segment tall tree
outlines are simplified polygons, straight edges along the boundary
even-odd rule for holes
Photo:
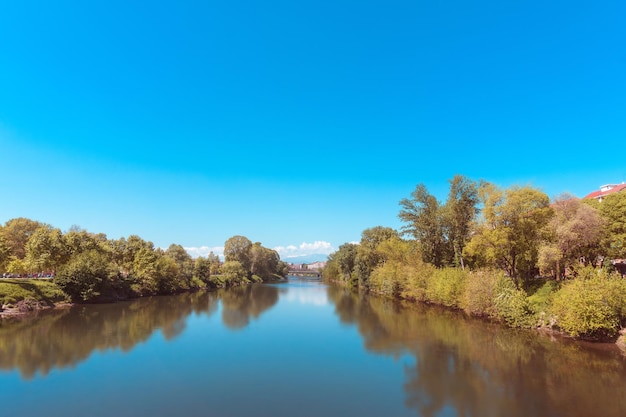
[[[566,269],[582,261],[588,264],[593,262],[599,254],[603,220],[598,211],[572,195],[563,195],[556,198],[552,205],[554,215],[547,224],[545,230],[546,242],[539,247],[539,265],[542,271],[553,271],[552,275],[558,279],[564,276]]]
[[[56,270],[69,260],[69,253],[63,236],[60,229],[56,229],[49,226],[42,226],[33,233],[26,244],[26,251],[25,262],[28,269],[32,272],[38,272]]]
[[[244,236],[237,235],[230,238],[225,242],[224,250],[225,262],[236,261],[250,274],[251,270],[251,256],[252,242]]]
[[[460,175],[455,175],[450,181],[450,189],[444,210],[444,228],[449,242],[453,249],[454,254],[455,264],[459,265],[464,269],[463,249],[470,239],[472,224],[478,212],[477,206],[479,201],[478,194],[478,187],[476,182]]]
[[[357,248],[354,271],[360,288],[367,289],[369,286],[369,278],[373,270],[383,259],[377,249],[381,243],[393,237],[398,237],[398,233],[394,229],[387,227],[378,226],[366,229],[362,233],[360,243]]]
[[[500,267],[513,279],[516,285],[520,286],[520,278],[527,278],[533,275],[537,265],[538,255],[538,249],[541,243],[541,232],[552,216],[552,210],[549,205],[549,197],[544,193],[531,187],[514,187],[503,191],[491,184],[486,183],[481,186],[480,194],[484,205],[482,221],[478,225],[472,238],[465,248],[465,254],[472,257],[475,262]]]
[[[37,229],[43,225],[42,223],[21,217],[12,219],[6,222],[2,230],[6,244],[8,247],[11,255],[19,259],[24,259],[26,253],[26,249],[25,247],[30,237]]]
[[[400,201],[401,210],[398,217],[407,224],[402,229],[403,232],[411,235],[419,242],[423,260],[438,267],[444,266],[449,257],[450,252],[449,247],[444,236],[443,222],[441,206],[436,198],[428,192],[424,184],[419,184],[412,193],[410,199],[404,199]]]
[[[605,226],[603,232],[603,237],[602,242],[605,253],[610,259],[626,259],[626,192],[623,191],[618,193],[607,196],[601,203],[597,204],[598,209],[600,213],[605,220]]]

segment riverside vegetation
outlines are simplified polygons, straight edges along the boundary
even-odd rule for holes
[[[233,236],[226,241],[224,250],[225,262],[221,262],[218,256],[211,253],[206,257],[192,258],[181,245],[173,244],[164,250],[135,235],[125,238],[109,239],[103,234],[96,234],[74,227],[66,233],[49,225],[25,218],[14,218],[0,226],[0,270],[5,277],[20,277],[0,280],[0,306],[18,307],[21,312],[61,302],[101,302],[155,295],[170,294],[203,288],[219,288],[278,279],[284,277],[288,269],[287,263],[281,261],[277,252],[252,242],[244,236]],[[22,277],[47,277],[54,277],[50,280],[24,279]]]
[[[345,243],[331,256],[322,274],[326,280],[342,283],[351,288],[395,298],[435,304],[462,310],[471,315],[497,320],[513,327],[554,329],[576,337],[594,340],[615,341],[626,324],[626,282],[611,260],[626,258],[626,192],[609,195],[602,202],[581,200],[569,195],[558,196],[553,202],[541,191],[528,186],[501,189],[490,183],[473,181],[457,175],[450,182],[448,200],[443,205],[420,183],[409,199],[401,200],[399,217],[406,224],[401,231],[379,226],[365,230],[359,243]]]

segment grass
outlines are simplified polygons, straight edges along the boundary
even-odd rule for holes
[[[28,279],[0,279],[0,305],[12,305],[24,299],[32,299],[50,304],[67,301],[67,296],[59,287],[50,280]]]

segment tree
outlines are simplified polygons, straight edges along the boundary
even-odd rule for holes
[[[463,270],[465,266],[462,254],[465,246],[470,239],[472,224],[478,212],[477,205],[479,201],[478,194],[478,188],[477,183],[460,175],[455,175],[450,181],[450,189],[444,210],[444,229],[449,243],[452,247],[454,254],[455,264],[460,265]]]
[[[606,255],[611,259],[622,259],[626,258],[626,192],[619,192],[621,193],[612,194],[603,199],[601,203],[597,204],[598,209],[605,221],[605,225],[603,231],[602,245]]]
[[[381,243],[393,237],[398,237],[398,233],[394,229],[387,227],[377,226],[372,228],[367,229],[362,232],[361,241],[357,248],[354,270],[360,288],[367,289],[369,286],[369,280],[372,270],[383,260],[377,249]]]
[[[412,235],[419,243],[424,262],[431,263],[437,267],[444,266],[449,258],[450,249],[444,237],[442,211],[438,200],[428,192],[424,184],[419,184],[411,195],[411,199],[404,199],[400,201],[401,209],[398,217],[407,224],[402,228],[403,233]]]
[[[91,301],[98,297],[110,282],[116,276],[117,272],[112,266],[107,256],[102,253],[95,250],[90,250],[79,254],[71,258],[69,262],[60,269],[55,277],[54,281],[73,301]]]
[[[37,229],[43,225],[40,222],[21,217],[12,219],[6,222],[4,227],[2,228],[2,232],[6,244],[9,248],[11,255],[19,259],[24,259],[26,252],[25,246],[31,236]]]
[[[226,285],[238,285],[242,283],[247,277],[248,272],[239,261],[227,261],[222,265],[221,272],[224,278]]]
[[[221,264],[220,260],[218,255],[215,255],[212,251],[208,254],[207,259],[208,263],[209,261],[210,267],[210,274],[213,275],[218,274]]]
[[[225,262],[236,261],[250,274],[252,261],[251,256],[252,243],[247,237],[237,235],[230,238],[225,242],[224,250]]]
[[[0,272],[6,271],[10,258],[10,249],[6,242],[6,240],[2,232],[2,227],[0,224]]]
[[[191,280],[193,275],[194,261],[184,248],[180,245],[176,244],[171,244],[165,252],[165,255],[174,260],[178,267],[178,277],[171,277],[174,278],[179,278],[188,284]]]
[[[345,243],[347,244],[340,245],[338,251],[335,252],[330,259],[330,261],[336,263],[340,274],[340,279],[347,282],[351,285],[356,286],[358,283],[353,281],[353,274],[357,252],[358,245],[351,243]]]
[[[196,259],[194,263],[193,276],[199,279],[205,283],[208,283],[211,275],[211,262],[206,258],[201,256]]]
[[[546,242],[539,247],[539,266],[542,271],[553,271],[552,275],[558,279],[564,276],[566,269],[582,262],[589,264],[596,260],[598,255],[603,223],[603,219],[597,210],[571,195],[563,195],[556,198],[552,205],[554,215],[547,224],[544,231]]]
[[[544,193],[531,187],[515,187],[502,191],[492,184],[481,184],[480,195],[484,205],[482,221],[478,224],[473,236],[465,248],[465,255],[471,257],[476,264],[483,264],[500,267],[510,276],[519,288],[519,277],[524,279],[532,276],[537,266],[538,251],[541,241],[541,232],[552,216],[552,210],[549,205],[549,197]]]
[[[279,270],[280,258],[278,253],[274,250],[263,247],[258,241],[250,248],[251,269],[251,273],[260,277],[265,280],[270,280],[275,275],[280,275],[281,271]]]
[[[26,245],[25,263],[31,272],[36,272],[56,270],[68,261],[69,253],[62,233],[59,228],[58,230],[46,225],[39,228],[31,235]]]
[[[123,237],[117,240],[112,240],[108,241],[108,245],[111,251],[111,255],[113,260],[118,267],[124,274],[128,274],[132,273],[136,254],[142,249],[149,251],[154,251],[154,246],[152,242],[147,241],[136,235],[130,235],[127,240]]]

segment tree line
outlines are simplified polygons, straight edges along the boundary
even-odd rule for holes
[[[161,294],[169,294],[206,287],[225,287],[273,279],[286,275],[288,265],[280,259],[278,253],[242,236],[233,236],[225,242],[225,262],[212,252],[206,257],[192,258],[180,244],[173,244],[164,250],[136,235],[132,235],[127,238],[109,239],[102,233],[92,233],[74,226],[66,233],[47,224],[25,218],[13,218],[0,227],[0,271],[6,271],[3,275],[54,275],[53,281],[74,301],[102,301]]]
[[[615,268],[613,260],[626,258],[626,192],[609,195],[601,202],[594,200],[582,200],[570,195],[561,195],[552,200],[540,190],[529,186],[515,186],[504,189],[484,181],[474,181],[458,174],[449,181],[450,187],[446,201],[442,203],[428,191],[424,184],[417,185],[411,196],[400,201],[399,217],[403,223],[401,230],[378,226],[363,231],[360,243],[346,243],[330,256],[323,275],[326,279],[342,282],[350,287],[396,297],[440,304],[463,309],[471,314],[493,317],[515,326],[529,327],[539,325],[557,327],[571,334],[598,338],[615,337],[620,328],[626,325],[626,282]]]

